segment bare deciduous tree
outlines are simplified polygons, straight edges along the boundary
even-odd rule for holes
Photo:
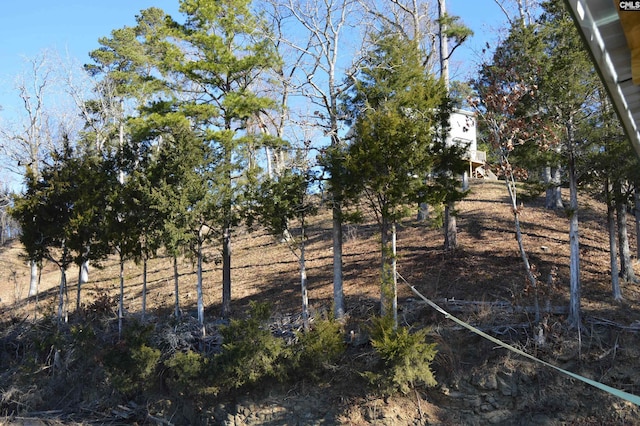
[[[0,123],[0,154],[3,158],[3,163],[7,170],[18,176],[24,176],[28,169],[37,177],[42,166],[56,147],[56,141],[61,140],[55,136],[60,131],[64,131],[61,127],[65,120],[58,120],[52,109],[52,104],[55,99],[55,89],[59,81],[56,72],[56,56],[51,52],[45,50],[34,57],[25,59],[26,69],[15,79],[15,91],[20,102],[21,109],[4,115],[12,117]],[[29,289],[29,297],[37,294],[38,276],[38,267],[35,262],[31,262],[31,275]]]
[[[493,0],[501,10],[511,25],[515,24],[518,20],[525,25],[530,25],[534,23],[537,12],[539,8],[539,0]]]
[[[380,25],[398,33],[407,39],[417,41],[425,57],[423,65],[429,70],[437,66],[438,56],[439,29],[437,23],[437,9],[433,8],[430,1],[418,0],[392,0],[388,2],[380,2],[373,0],[361,0],[367,12],[373,16]]]
[[[329,0],[322,3],[308,0],[289,0],[281,3],[272,2],[272,6],[283,18],[283,33],[282,40],[292,52],[299,56],[300,65],[292,79],[299,87],[298,94],[306,99],[307,103],[300,111],[307,111],[299,116],[299,124],[317,129],[318,138],[328,137],[331,150],[339,150],[344,144],[340,131],[339,97],[350,87],[352,73],[365,37],[359,31],[367,26],[362,24],[364,14],[358,1],[354,0]],[[342,212],[343,196],[340,192],[339,177],[339,167],[330,169],[331,196],[333,223],[333,259],[334,313],[337,319],[344,315],[342,258]]]

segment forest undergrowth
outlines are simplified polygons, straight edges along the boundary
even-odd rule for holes
[[[504,350],[458,326],[428,306],[411,292],[410,285],[457,317],[514,346],[552,364],[629,393],[640,394],[640,374],[636,368],[640,350],[640,292],[637,283],[623,283],[623,302],[614,302],[611,295],[604,205],[586,196],[581,198],[580,223],[583,328],[579,331],[567,325],[569,249],[568,222],[564,212],[545,210],[540,195],[522,197],[521,222],[525,248],[541,285],[538,292],[543,309],[542,322],[535,324],[531,310],[533,299],[520,258],[506,191],[503,182],[473,181],[469,197],[458,204],[459,249],[453,252],[442,251],[443,233],[431,223],[407,219],[398,230],[398,263],[401,276],[399,302],[401,328],[396,333],[379,318],[379,241],[373,221],[346,225],[344,246],[346,319],[342,322],[331,321],[331,214],[324,211],[310,222],[307,255],[312,332],[302,333],[297,261],[286,246],[264,232],[237,229],[234,242],[232,319],[220,319],[221,270],[214,244],[208,248],[204,278],[206,313],[205,334],[195,318],[195,267],[189,257],[180,260],[180,319],[173,314],[174,289],[171,258],[160,256],[149,263],[147,315],[141,313],[142,266],[128,261],[125,272],[125,320],[122,335],[117,326],[118,263],[116,257],[92,268],[90,281],[82,289],[82,306],[77,310],[71,301],[68,322],[56,319],[59,274],[52,265],[44,265],[38,298],[26,298],[29,272],[16,242],[1,249],[0,421],[9,424],[190,424],[410,425],[419,424],[640,424],[639,407]],[[75,294],[74,279],[70,278],[70,296]]]

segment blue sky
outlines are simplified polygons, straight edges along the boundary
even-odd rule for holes
[[[44,0],[14,0],[4,2],[0,18],[0,80],[5,82],[12,79],[23,67],[22,57],[34,57],[44,49],[54,49],[63,53],[68,51],[71,56],[83,63],[88,61],[88,52],[98,47],[97,38],[110,35],[111,30],[135,23],[135,16],[140,10],[153,6],[159,7],[172,14],[177,13],[178,0],[62,0],[58,1]],[[463,21],[475,31],[475,35],[465,50],[464,56],[472,54],[471,50],[481,48],[485,38],[491,37],[504,18],[493,0],[447,0],[447,6],[450,13],[462,17]]]
[[[178,16],[179,0],[62,0],[58,1],[44,0],[13,0],[4,2],[0,18],[0,104],[5,118],[12,116],[12,111],[21,111],[22,107],[16,94],[14,83],[15,77],[26,69],[25,57],[32,59],[46,50],[54,50],[64,58],[69,57],[74,63],[83,64],[90,61],[88,53],[99,47],[98,39],[109,35],[113,29],[135,24],[135,16],[142,10],[152,6],[158,7],[173,15]],[[475,33],[473,38],[455,52],[451,64],[451,79],[467,79],[476,68],[479,61],[478,53],[488,40],[495,40],[498,29],[503,26],[504,16],[493,0],[447,0],[447,7],[450,14],[459,16]]]
[[[22,57],[34,57],[44,49],[54,49],[62,53],[66,51],[83,63],[88,62],[88,53],[98,47],[98,38],[109,35],[113,29],[135,24],[135,16],[141,10],[152,6],[156,6],[174,14],[177,9],[177,0],[62,0],[58,1],[44,0],[17,0],[4,2],[0,16],[0,78],[5,79],[18,73],[22,67]]]
[[[46,50],[54,50],[63,57],[69,57],[75,62],[82,64],[90,62],[88,53],[99,47],[98,38],[110,35],[113,29],[135,24],[135,17],[141,10],[154,6],[159,7],[172,14],[177,14],[178,0],[62,0],[58,1],[44,0],[16,0],[4,2],[0,16],[0,103],[6,114],[14,109],[14,103],[18,102],[14,88],[14,80],[26,67],[25,58],[34,58]]]
[[[500,32],[505,26],[506,17],[496,4],[494,0],[447,0],[446,4],[448,13],[455,16],[459,16],[464,23],[474,31],[473,37],[455,51],[452,58],[453,63],[453,79],[466,79],[468,73],[476,69],[481,60],[479,56],[488,41],[494,48]],[[459,75],[455,75],[456,64],[461,69],[457,71]]]

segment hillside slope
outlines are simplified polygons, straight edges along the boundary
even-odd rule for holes
[[[640,350],[640,292],[637,284],[623,284],[624,303],[614,303],[610,295],[608,244],[603,205],[583,197],[580,214],[582,300],[584,328],[581,334],[567,327],[562,310],[568,305],[568,222],[562,212],[544,211],[540,197],[523,203],[521,220],[525,246],[540,281],[541,304],[549,309],[540,327],[533,327],[526,308],[533,305],[532,292],[528,289],[514,234],[513,221],[503,182],[474,181],[468,198],[458,204],[459,250],[444,253],[442,232],[410,219],[401,224],[398,237],[399,271],[408,284],[458,317],[550,363],[631,393],[640,394],[640,374],[636,368]],[[638,407],[524,359],[470,333],[419,301],[407,284],[400,283],[400,317],[404,324],[419,328],[429,327],[440,351],[434,365],[439,387],[428,389],[417,388],[414,394],[382,399],[367,391],[350,373],[350,366],[366,358],[369,348],[361,341],[350,347],[331,381],[313,386],[303,379],[285,389],[277,384],[248,394],[212,401],[205,407],[179,407],[154,401],[155,418],[183,425],[204,419],[213,424],[352,424],[356,425],[473,424],[640,424]],[[284,244],[262,232],[242,231],[235,233],[232,263],[232,311],[241,318],[251,301],[268,301],[274,306],[276,324],[295,322],[300,303],[297,261]],[[345,332],[364,339],[364,324],[378,309],[379,241],[374,223],[345,226],[345,294],[348,317]],[[51,264],[44,267],[38,300],[26,298],[29,271],[18,257],[19,248],[16,244],[0,250],[0,305],[4,324],[22,323],[54,312],[59,274]],[[315,219],[309,233],[307,257],[310,304],[317,315],[330,309],[332,300],[330,218],[327,212]],[[17,398],[27,407],[18,414],[4,411],[7,420],[40,416],[47,409],[59,424],[94,420],[91,415],[48,401],[29,405],[28,390],[13,390],[7,374],[0,378],[3,403]],[[174,304],[171,259],[160,257],[149,264],[149,308],[159,323],[168,318]],[[115,295],[118,287],[118,266],[115,257],[92,269],[91,281],[83,287],[83,300],[89,304],[102,294]],[[209,246],[204,280],[207,319],[214,323],[220,310],[221,276],[217,247]],[[142,268],[129,261],[126,268],[126,312],[140,312]],[[193,313],[195,300],[195,272],[190,259],[180,260],[181,305],[185,313]],[[104,424],[117,424],[117,416],[102,413]],[[12,335],[6,330],[2,341],[6,351]],[[77,272],[71,269],[69,279],[73,285]],[[119,411],[137,411],[129,406]]]

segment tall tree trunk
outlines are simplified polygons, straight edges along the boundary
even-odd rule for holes
[[[579,329],[581,325],[580,303],[581,303],[580,263],[579,240],[578,204],[577,193],[577,187],[576,162],[574,148],[571,146],[569,154],[569,173],[570,195],[569,221],[570,259],[570,292],[569,315],[568,320],[571,325]],[[574,143],[572,122],[568,126],[569,145]]]
[[[388,264],[389,253],[388,240],[389,240],[387,219],[384,216],[380,225],[381,237],[381,276],[380,299],[380,314],[382,318],[388,314],[390,294],[389,288],[390,286],[390,267]]]
[[[38,291],[38,282],[39,270],[37,262],[33,261],[29,261],[30,269],[30,277],[29,294],[28,292],[29,297],[37,295]]]
[[[233,167],[233,151],[229,148],[224,148],[224,167],[226,167],[224,174],[224,178],[228,187],[224,191],[222,203],[222,217],[223,221],[222,226],[222,297],[221,316],[224,318],[229,318],[231,314],[231,258],[232,254],[231,241],[231,237],[233,221],[233,187],[234,183],[231,171]],[[225,127],[228,131],[232,129],[231,121],[228,118]]]
[[[627,226],[627,206],[626,201],[623,196],[620,182],[618,180],[614,185],[615,198],[618,233],[618,247],[620,254],[620,270],[623,280],[630,282],[636,282],[636,279],[631,259],[630,249]]]
[[[34,322],[36,322],[38,318],[38,310],[39,296],[38,292],[36,292],[35,297],[34,310],[34,314],[33,319],[34,317]],[[38,288],[41,278],[42,269],[40,268],[37,269],[39,270],[38,277]]]
[[[559,165],[553,168],[549,165],[544,167],[543,174],[543,181],[546,187],[545,200],[545,208],[551,210],[560,210],[564,208],[561,193],[561,182],[562,170]]]
[[[543,169],[543,182],[546,189],[545,194],[545,208],[550,210],[554,209],[554,192],[552,184],[552,175],[551,170],[552,170],[550,165],[545,165]]]
[[[120,257],[120,268],[119,275],[120,287],[119,296],[118,319],[118,324],[119,338],[121,338],[123,330],[124,306],[124,268],[125,262],[124,257],[121,252]]]
[[[441,77],[445,85],[447,92],[449,91],[449,62],[448,39],[446,33],[447,27],[443,19],[446,15],[446,4],[445,0],[438,0],[438,12],[440,20],[439,37],[440,62],[441,70]],[[444,250],[454,250],[458,247],[457,238],[457,228],[456,219],[454,214],[455,204],[452,200],[445,205],[444,224],[445,233]]]
[[[455,206],[453,202],[450,202],[445,205],[444,217],[445,235],[444,250],[453,250],[457,249],[458,245],[457,238],[457,227],[455,215],[453,214]]]
[[[619,281],[619,273],[617,261],[616,225],[615,210],[612,194],[608,178],[605,181],[605,189],[607,209],[607,224],[609,237],[610,265],[611,273],[612,293],[614,300],[618,301],[622,299],[622,296]]]
[[[142,289],[142,320],[144,321],[146,315],[147,295],[147,283],[148,261],[148,257],[146,253],[143,253],[143,266]]]
[[[80,266],[79,277],[79,284],[84,284],[88,282],[89,280],[89,260],[84,260]]]
[[[343,287],[343,240],[342,217],[341,203],[334,197],[332,211],[332,228],[333,250],[333,279],[334,317],[337,319],[342,319],[345,313]]]
[[[89,262],[90,264],[89,257],[91,248],[89,244],[87,244],[84,249],[84,252],[82,253],[83,261],[80,266],[79,279],[79,284],[86,284],[89,280]]]
[[[551,200],[553,196],[553,192],[551,190],[551,166],[547,164],[542,168],[542,182],[546,188],[544,198],[544,209],[552,209],[551,204]]]
[[[83,259],[84,259],[79,266],[78,279],[77,288],[76,307],[77,311],[80,307],[81,301],[81,291],[82,285],[88,282],[89,276],[89,262],[88,257],[90,253],[90,246],[87,245],[82,255]]]
[[[535,317],[534,319],[537,324],[540,320],[540,310],[539,303],[538,282],[531,268],[527,253],[524,247],[519,216],[520,213],[518,209],[515,179],[513,175],[511,166],[508,162],[505,155],[502,160],[506,170],[505,177],[505,181],[511,202],[511,206],[514,217],[514,222],[516,233],[516,238],[527,277],[534,294],[534,311]]]
[[[60,266],[60,283],[59,290],[58,313],[58,321],[61,323],[63,320],[67,322],[66,306],[65,301],[67,292],[67,288],[66,267],[64,266]]]
[[[302,312],[303,326],[305,331],[309,331],[310,327],[309,320],[310,315],[309,314],[308,291],[307,282],[306,263],[305,254],[305,224],[303,219],[301,222],[301,232],[300,247],[299,266],[301,290],[302,304]]]
[[[82,285],[88,281],[88,277],[89,261],[85,260],[79,265],[78,278],[77,288],[76,303],[76,309],[79,310],[81,303],[81,293]]]
[[[426,221],[429,217],[429,207],[428,203],[424,202],[423,202],[419,204],[418,209],[417,220],[421,222]]]
[[[201,331],[202,337],[205,337],[204,314],[203,288],[202,271],[202,260],[203,256],[202,251],[202,241],[199,237],[197,244],[197,282],[196,287],[197,293],[197,302],[198,322],[201,327]]]
[[[267,163],[267,175],[269,179],[272,179],[274,174],[272,164],[272,157],[271,150],[269,146],[264,147],[265,151],[265,155]]]
[[[223,318],[228,318],[231,313],[231,228],[229,224],[224,227],[223,233],[222,264],[222,281],[222,312],[221,314]]]
[[[177,255],[174,254],[173,259],[174,281],[174,292],[175,298],[174,309],[174,313],[177,320],[180,319],[180,313],[179,290],[179,283],[178,264]]]
[[[448,92],[449,86],[449,61],[448,42],[448,38],[446,34],[447,27],[443,20],[446,14],[446,4],[445,0],[438,0],[438,12],[440,20],[439,37],[440,60],[441,72],[441,76],[445,84],[446,88]]]
[[[636,185],[634,191],[634,216],[635,220],[636,240],[636,259],[640,260],[640,186]]]
[[[562,166],[558,164],[553,170],[552,179],[553,188],[552,186],[553,196],[553,209],[560,210],[564,209],[564,204],[562,200],[562,194],[561,190],[562,184]]]
[[[393,293],[392,304],[393,315],[394,325],[394,329],[397,329],[398,325],[398,303],[397,268],[397,239],[396,224],[394,220],[391,225],[391,261],[392,283],[392,289]]]
[[[398,321],[397,316],[397,269],[396,256],[397,252],[396,245],[396,225],[394,221],[390,223],[387,218],[383,218],[380,227],[381,235],[381,316],[391,315],[393,319],[394,328],[397,328]]]
[[[82,267],[80,266],[78,273],[77,291],[76,298],[76,308],[77,312],[80,308],[81,302],[81,297],[82,277]]]

